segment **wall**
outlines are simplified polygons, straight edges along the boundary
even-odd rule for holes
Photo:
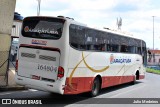
[[[5,80],[6,73],[8,70],[7,71],[8,62],[7,60],[9,56],[9,52],[11,43],[11,31],[13,22],[13,18],[15,9],[15,6],[16,0],[0,0],[0,86],[6,85],[7,83],[6,78]]]

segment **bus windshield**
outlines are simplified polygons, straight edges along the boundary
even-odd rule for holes
[[[22,35],[25,37],[37,38],[44,39],[58,39],[62,36],[63,26],[65,21],[62,19],[51,18],[35,17],[32,17],[24,19],[22,29]]]

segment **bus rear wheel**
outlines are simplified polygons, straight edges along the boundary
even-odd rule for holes
[[[139,72],[138,70],[134,76],[134,80],[130,83],[133,85],[137,82],[138,79],[139,81]]]
[[[134,79],[131,83],[131,85],[134,85],[136,82],[136,75],[134,75]]]
[[[95,78],[93,82],[92,87],[90,94],[93,98],[94,97],[98,95],[100,90],[100,80],[97,78]]]

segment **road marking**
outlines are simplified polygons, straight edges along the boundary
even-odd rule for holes
[[[33,89],[29,89],[29,91],[39,91],[34,89]]]
[[[135,88],[134,88],[130,90],[123,92],[120,93],[112,96],[108,98],[114,98],[120,95],[122,95],[132,91],[136,90],[145,86],[147,86],[145,84],[139,87]]]
[[[34,91],[32,92],[37,91],[39,90],[29,89],[29,90],[23,91],[18,91],[21,92],[25,92],[23,93],[27,92]],[[17,92],[13,92],[9,93],[1,93],[0,96],[12,94],[16,93]]]
[[[0,94],[1,95],[6,95],[11,94],[13,93],[4,93]]]
[[[29,90],[25,91],[21,91],[24,92],[29,92]]]

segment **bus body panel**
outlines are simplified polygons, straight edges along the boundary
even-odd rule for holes
[[[52,92],[62,94],[76,94],[91,91],[92,85],[94,80],[96,76],[100,76],[101,80],[101,88],[103,88],[120,84],[130,82],[135,80],[135,75],[138,70],[139,74],[139,79],[143,79],[145,72],[145,68],[143,64],[143,60],[141,55],[128,53],[104,52],[99,52],[87,50],[79,50],[74,48],[70,43],[70,36],[69,27],[71,24],[75,24],[79,25],[80,24],[72,20],[66,20],[64,24],[61,38],[57,39],[57,40],[37,38],[32,38],[28,37],[20,36],[20,44],[18,56],[18,71],[16,74],[16,82],[21,85],[32,88],[40,90]],[[64,75],[61,79],[57,77],[58,71],[58,67],[62,67],[64,70]],[[20,56],[23,53],[35,54],[38,57],[34,58],[29,58]],[[48,62],[45,57],[43,60],[40,60],[39,55],[48,56],[53,60]],[[52,72],[47,72],[47,67],[56,67],[56,70]],[[46,50],[50,48],[52,50]],[[40,79],[36,78],[40,77]]]
[[[97,75],[100,75],[102,78],[102,83],[101,88],[105,88],[107,87],[125,83],[134,81],[135,77],[135,74],[138,70],[140,73],[140,79],[143,79],[144,77],[144,68],[142,63],[142,59],[140,55],[134,54],[113,53],[105,52],[94,52],[78,51],[70,47],[70,52],[74,54],[70,55],[72,54],[69,55],[69,60],[72,61],[68,66],[69,67],[69,71],[67,76],[65,92],[63,93],[68,94],[77,94],[79,93],[91,91],[92,82]],[[98,71],[106,67],[107,65],[108,67],[109,68],[103,71]],[[112,62],[111,57],[114,57],[114,60],[118,62]],[[85,65],[84,61],[84,59],[87,64],[89,66],[87,66]],[[123,63],[123,59],[125,59],[129,60],[125,62],[125,60]],[[87,67],[90,67],[94,69],[92,70]],[[98,70],[96,71],[98,72],[93,71],[94,70]]]
[[[26,87],[35,89],[43,91],[56,93],[63,94],[64,92],[63,87],[64,89],[64,85],[62,85],[64,82],[64,80],[59,80],[53,83],[54,82],[49,82],[37,80],[33,79],[20,76],[16,74],[15,76],[15,80],[17,84],[22,85]]]

